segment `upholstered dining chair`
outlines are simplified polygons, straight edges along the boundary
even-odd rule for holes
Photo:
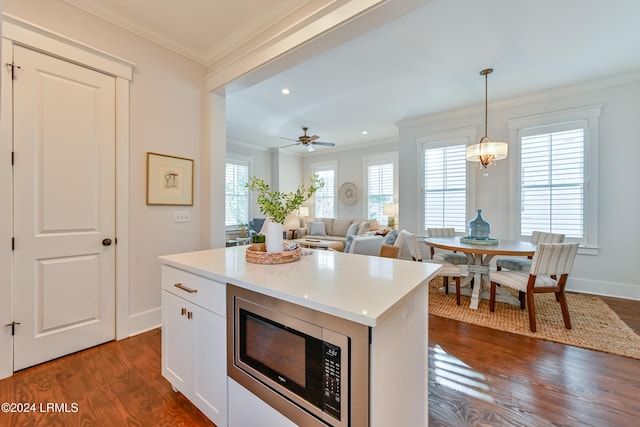
[[[512,271],[529,271],[531,266],[532,261],[531,258],[517,257],[511,258],[501,258],[496,261],[496,269],[499,271],[505,268]],[[563,234],[545,232],[537,231],[533,231],[530,241],[535,244],[544,243],[563,243],[565,235]]]
[[[539,243],[533,257],[531,267],[528,273],[520,271],[500,271],[490,272],[490,311],[495,312],[496,285],[507,286],[519,291],[521,308],[525,308],[525,296],[531,332],[536,332],[536,319],[534,295],[538,293],[549,293],[553,292],[561,307],[565,328],[571,329],[570,317],[565,295],[565,288],[567,279],[572,269],[578,249],[578,243]]]
[[[445,294],[449,295],[449,279],[452,278],[454,279],[456,291],[456,299],[457,305],[460,305],[460,298],[461,278],[466,275],[459,266],[449,263],[442,261],[431,260],[427,260],[426,262],[435,264],[439,264],[443,267],[438,271],[437,276],[443,278],[443,283]]]
[[[430,258],[437,261],[440,261],[456,265],[468,265],[468,257],[464,254],[448,251],[441,251],[435,252],[434,247],[429,247],[430,251]],[[455,229],[446,227],[444,228],[426,228],[426,237],[455,237]]]

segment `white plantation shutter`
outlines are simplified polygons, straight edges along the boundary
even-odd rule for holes
[[[544,134],[540,129],[523,132],[520,139],[520,189],[521,207],[520,232],[522,236],[531,235],[534,230],[565,234],[566,238],[582,239],[585,234],[585,145],[586,123],[580,122],[543,128]]]
[[[227,160],[226,164],[225,179],[225,226],[233,226],[248,223],[249,207],[249,192],[245,185],[248,181],[249,177],[249,163],[247,162],[232,160]]]
[[[383,206],[387,203],[393,203],[394,189],[395,184],[394,179],[394,162],[369,162],[367,166],[367,219],[374,219],[378,221],[380,225],[384,226],[388,225],[388,216],[383,214]]]
[[[430,228],[454,227],[457,232],[464,232],[466,228],[467,181],[466,176],[467,163],[465,157],[466,141],[458,141],[449,145],[431,148],[425,144],[424,153],[424,229]]]
[[[320,167],[315,169],[315,173],[324,181],[324,187],[316,191],[314,198],[314,218],[335,218],[335,198],[336,192],[335,167]]]

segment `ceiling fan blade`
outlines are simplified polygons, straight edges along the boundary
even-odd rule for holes
[[[280,148],[285,148],[293,146],[300,145],[301,143],[299,142],[297,143],[291,144],[279,147]]]
[[[308,142],[311,142],[316,140],[320,138],[318,135],[312,135],[314,136],[309,136],[308,138]]]
[[[300,142],[299,139],[293,139],[284,137],[280,137],[280,139],[293,141]]]
[[[334,147],[335,145],[335,143],[323,142],[317,141],[312,143],[316,145],[325,146]]]

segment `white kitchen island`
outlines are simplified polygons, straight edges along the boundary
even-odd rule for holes
[[[163,332],[163,375],[220,427],[271,426],[290,426],[294,424],[227,376],[227,357],[225,290],[227,283],[297,305],[370,327],[369,368],[369,425],[376,427],[396,425],[421,427],[427,425],[427,282],[437,274],[438,265],[385,258],[326,251],[311,250],[298,261],[289,264],[271,265],[250,264],[245,261],[245,247],[230,247],[159,257],[162,264]]]

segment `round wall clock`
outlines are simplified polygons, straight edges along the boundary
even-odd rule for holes
[[[340,186],[339,193],[339,197],[340,201],[346,204],[351,205],[356,204],[358,197],[358,188],[354,183],[350,182],[345,182]]]

